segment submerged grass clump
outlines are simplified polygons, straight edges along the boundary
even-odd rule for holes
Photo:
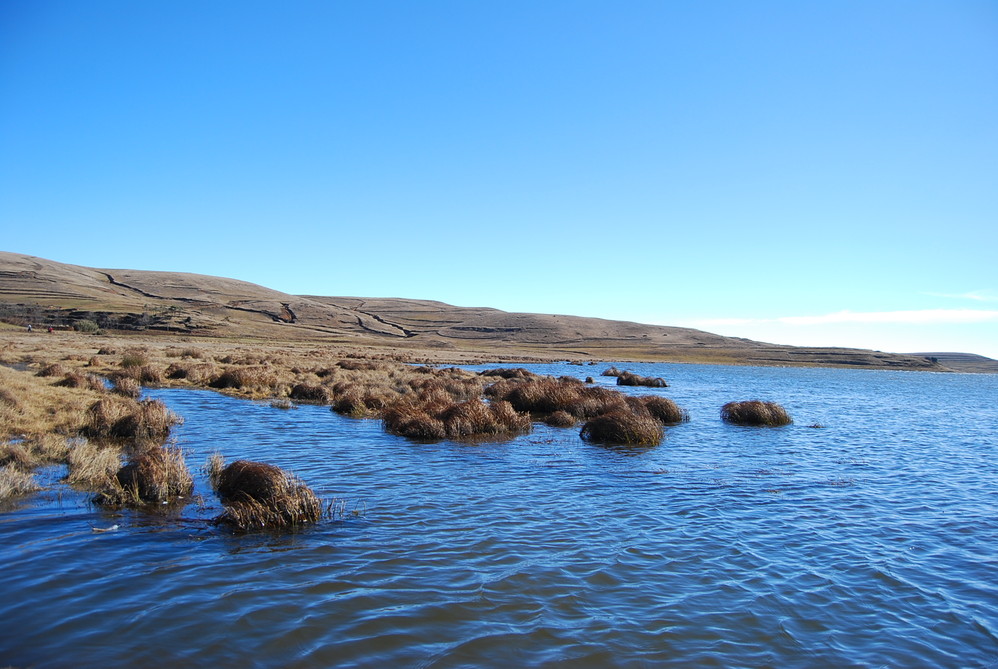
[[[785,409],[777,403],[757,400],[729,402],[723,406],[720,413],[723,421],[731,424],[747,426],[782,426],[792,424],[792,419]]]
[[[217,523],[227,525],[239,531],[246,531],[258,529],[288,529],[319,521],[322,516],[322,504],[311,489],[297,477],[273,465],[239,459],[226,467],[220,454],[215,454],[209,461],[205,468],[211,483],[224,507],[223,513],[215,519]]]

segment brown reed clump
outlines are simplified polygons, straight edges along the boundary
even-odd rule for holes
[[[558,410],[546,417],[544,421],[548,426],[565,428],[574,426],[576,423],[576,418],[566,411],[562,410]]]
[[[68,470],[66,482],[75,486],[93,490],[108,490],[115,486],[116,475],[121,466],[121,451],[117,446],[101,444],[84,439],[76,439],[69,449],[67,460],[68,464]]]
[[[625,395],[607,388],[587,386],[576,378],[566,378],[538,377],[524,380],[502,380],[486,389],[485,395],[494,400],[504,400],[510,402],[514,409],[544,416],[562,410],[577,418],[590,418],[607,412],[613,409],[626,406]]]
[[[498,377],[504,379],[515,379],[535,378],[540,376],[524,368],[498,368],[479,372],[480,376],[491,377]]]
[[[69,451],[66,438],[60,435],[52,434],[34,434],[18,441],[6,442],[0,442],[0,466],[10,466],[25,472],[29,472],[37,467],[44,465],[65,462]]]
[[[36,482],[33,474],[10,465],[0,466],[0,501],[21,495],[37,491],[41,488]]]
[[[113,379],[112,392],[119,395],[133,399],[138,399],[141,394],[141,386],[138,381],[129,377],[117,377]]]
[[[782,426],[792,424],[792,419],[785,409],[777,403],[757,400],[728,402],[721,409],[721,417],[723,421],[731,424],[747,426]]]
[[[108,397],[95,402],[88,410],[87,421],[83,431],[84,436],[95,438],[128,439],[147,441],[161,441],[166,439],[172,426],[181,422],[178,416],[169,411],[165,405],[158,400],[144,400],[140,402],[120,397]]]
[[[645,377],[626,371],[618,373],[616,384],[622,386],[664,387],[669,387],[664,379],[660,377]]]
[[[137,505],[169,503],[188,496],[193,490],[194,485],[192,476],[186,465],[182,450],[178,447],[154,446],[131,458],[127,464],[118,470],[111,485],[100,492],[95,500],[97,503],[109,505]]]
[[[74,371],[66,374],[62,380],[58,381],[55,385],[62,387],[73,388],[86,388],[96,392],[106,392],[107,388],[103,379],[93,374],[86,374]]]
[[[518,412],[506,401],[498,400],[488,403],[477,398],[463,402],[404,400],[400,401],[385,410],[382,415],[385,430],[390,433],[418,440],[462,439],[510,437],[530,431],[532,425],[529,415]]]
[[[211,388],[220,389],[251,390],[261,391],[267,389],[271,389],[276,383],[276,378],[272,371],[264,367],[236,367],[225,370],[213,378],[208,384]]]
[[[687,410],[681,408],[671,399],[655,395],[650,395],[633,398],[640,402],[648,413],[659,422],[665,425],[688,422],[690,418]]]
[[[44,366],[41,370],[37,372],[36,376],[41,378],[60,376],[64,376],[70,371],[65,367],[58,363],[55,363]]]
[[[240,531],[259,529],[279,529],[296,528],[309,523],[318,522],[322,516],[322,505],[312,490],[298,478],[273,465],[245,460],[238,460],[224,467],[220,455],[208,462],[210,481],[224,507],[223,513],[215,519],[217,523],[224,524]]]
[[[139,366],[134,365],[122,368],[113,372],[109,375],[112,379],[119,378],[130,378],[143,385],[163,383],[163,370],[155,365],[147,364]]]
[[[289,394],[290,399],[301,402],[306,402],[320,404],[328,404],[332,398],[329,390],[326,386],[300,383],[293,386]]]
[[[580,432],[580,437],[588,442],[611,445],[644,446],[654,446],[660,443],[664,435],[662,424],[647,414],[643,415],[623,409],[618,409],[593,418],[586,422]]]
[[[119,365],[124,369],[136,367],[141,367],[149,364],[149,359],[144,350],[136,349],[132,349],[123,354]]]
[[[206,385],[215,378],[218,374],[217,370],[212,363],[186,363],[171,363],[165,370],[165,376],[169,379],[174,380],[178,380],[182,379],[187,380],[190,384],[198,386]]]

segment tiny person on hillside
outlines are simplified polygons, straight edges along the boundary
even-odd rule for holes
[[[30,324],[27,325],[27,330],[29,333],[33,331],[32,325]]]

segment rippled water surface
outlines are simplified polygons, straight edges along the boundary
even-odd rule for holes
[[[53,486],[0,515],[0,665],[55,667],[139,666],[440,667],[878,666],[925,667],[998,666],[998,376],[648,364],[627,369],[668,378],[670,389],[627,389],[634,394],[662,393],[691,411],[691,422],[669,428],[661,447],[625,451],[582,443],[575,430],[544,427],[504,444],[416,443],[382,433],[379,421],[346,419],[320,406],[287,411],[203,391],[149,390],[187,420],[175,433],[194,470],[211,454],[268,461],[296,472],[324,498],[341,500],[342,516],[297,535],[229,535],[206,522],[221,510],[197,475],[204,502],[173,513],[111,515],[55,482],[61,471],[46,472]],[[787,428],[740,428],[721,424],[717,411],[727,400],[757,398],[779,401],[797,421]],[[601,368],[548,365],[534,371],[585,377]]]

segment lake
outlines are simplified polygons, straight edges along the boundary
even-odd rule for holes
[[[670,427],[658,448],[624,449],[586,444],[571,430],[535,424],[533,432],[502,443],[418,443],[383,433],[379,421],[344,418],[319,405],[286,410],[205,391],[147,390],[186,419],[173,433],[188,455],[203,501],[159,514],[103,511],[57,481],[58,467],[42,472],[53,486],[0,515],[0,665],[45,667],[182,666],[311,667],[665,667],[987,667],[998,663],[998,375],[618,363],[619,368],[668,379],[669,389],[627,388],[623,392],[669,396],[692,414],[690,422]],[[264,460],[296,472],[323,498],[336,501],[336,517],[298,534],[231,534],[207,522],[221,510],[198,469],[215,450],[227,458]],[[781,428],[738,428],[719,421],[721,404],[742,399],[777,400],[793,415],[796,424]],[[605,366],[527,365],[532,371],[615,382],[597,375]]]

